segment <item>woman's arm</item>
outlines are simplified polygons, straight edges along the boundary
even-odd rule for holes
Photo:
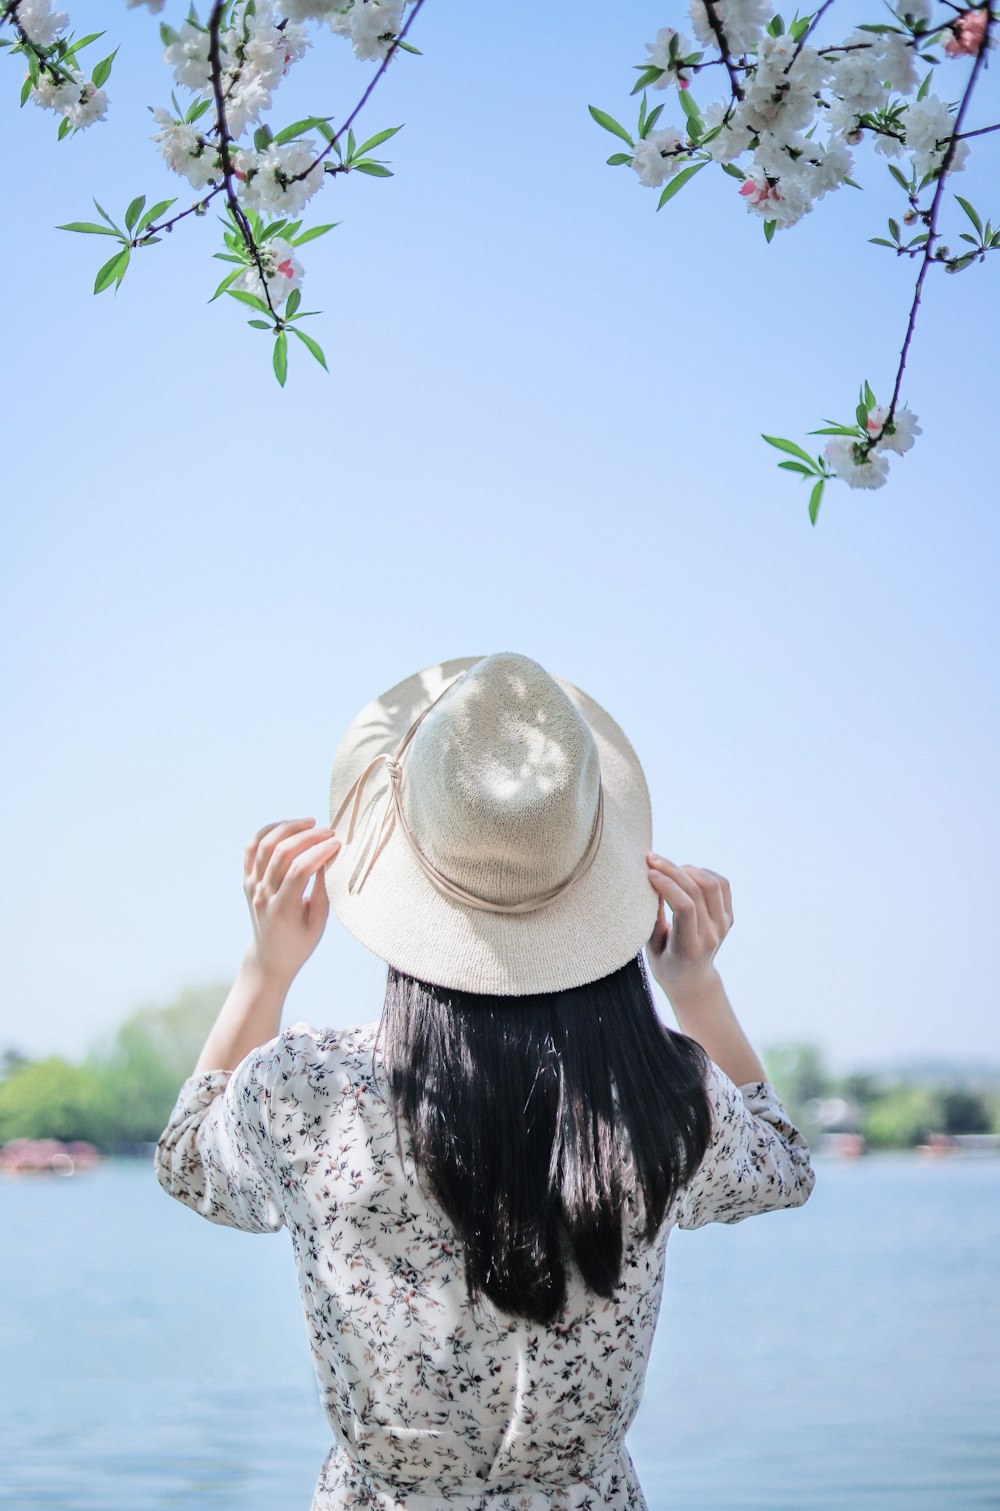
[[[740,1027],[713,960],[733,921],[729,881],[713,872],[692,866],[681,867],[652,852],[646,857],[649,879],[661,901],[657,925],[647,949],[651,972],[669,998],[681,1031],[697,1041],[737,1087],[767,1080],[765,1068]],[[665,908],[670,907],[672,922],[667,924]]]
[[[253,1049],[278,1035],[284,1001],[295,975],[318,944],[329,913],[328,894],[320,872],[337,854],[341,844],[328,828],[315,828],[312,818],[271,824],[261,829],[246,848],[244,863],[244,889],[250,909],[254,934],[234,983],[210,1033],[192,1074],[216,1070],[233,1071]],[[311,876],[316,876],[308,900],[302,895]]]

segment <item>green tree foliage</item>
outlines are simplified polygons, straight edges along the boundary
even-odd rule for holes
[[[106,1151],[140,1142],[154,1142],[164,1128],[182,1082],[191,1074],[205,1038],[225,998],[227,986],[218,984],[186,990],[166,1006],[143,1005],[77,1066],[55,1056],[33,1063],[10,1051],[5,1056],[7,1071],[0,1085],[0,1143],[17,1137],[83,1138]]]
[[[942,1114],[939,1097],[928,1087],[902,1084],[887,1090],[866,1110],[861,1129],[867,1144],[874,1148],[885,1147],[912,1147],[924,1141],[930,1132],[941,1131]]]

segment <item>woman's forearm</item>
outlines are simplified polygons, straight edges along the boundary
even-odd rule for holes
[[[234,1070],[251,1051],[278,1035],[288,985],[265,974],[252,945],[247,951],[236,978],[202,1051],[192,1074],[213,1070]]]
[[[675,989],[668,995],[680,1030],[699,1043],[718,1067],[738,1086],[767,1079],[765,1069],[739,1024],[717,971],[713,968],[695,985]]]

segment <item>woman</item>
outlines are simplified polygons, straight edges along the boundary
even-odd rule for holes
[[[621,730],[600,706],[526,657],[507,654],[447,663],[411,677],[360,712],[341,743],[332,772],[330,829],[304,819],[261,829],[244,858],[255,940],[157,1147],[156,1175],[169,1193],[210,1220],[258,1233],[289,1227],[320,1389],[335,1440],[317,1483],[311,1511],[363,1506],[424,1511],[622,1511],[646,1506],[623,1441],[639,1402],[656,1320],[669,1231],[805,1203],[815,1182],[808,1151],[736,1021],[712,961],[733,920],[728,883],[713,873],[652,854],[649,799],[639,761]],[[344,1031],[278,1026],[288,986],[319,940],[331,905],[346,926],[390,966],[382,1023]],[[683,1032],[658,1022],[643,965],[643,947]]]

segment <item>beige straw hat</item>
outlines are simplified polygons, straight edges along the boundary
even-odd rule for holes
[[[646,873],[645,856],[651,845],[650,802],[640,762],[621,729],[597,703],[526,656],[507,653],[448,661],[407,678],[365,707],[351,723],[335,755],[330,792],[331,823],[343,845],[324,873],[331,906],[348,930],[379,957],[406,974],[441,986],[511,996],[570,988],[611,973],[639,953],[653,931],[658,903]]]

